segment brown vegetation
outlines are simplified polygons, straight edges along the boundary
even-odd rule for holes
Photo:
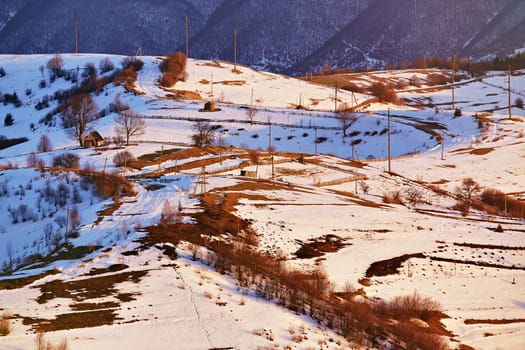
[[[487,188],[481,194],[480,198],[483,203],[496,209],[499,213],[513,217],[520,218],[524,218],[525,208],[525,202],[521,201],[498,190],[497,189]]]
[[[447,349],[446,343],[436,334],[444,334],[444,329],[437,320],[428,330],[413,325],[407,317],[397,314],[410,315],[414,314],[414,308],[405,312],[401,312],[405,305],[401,302],[395,305],[384,304],[380,305],[373,302],[357,302],[336,297],[330,282],[325,272],[321,270],[303,271],[287,268],[283,265],[281,258],[268,256],[253,249],[257,244],[257,240],[248,223],[231,214],[233,208],[241,196],[246,196],[238,190],[256,186],[261,192],[264,188],[273,189],[274,184],[258,181],[245,183],[226,189],[221,189],[220,194],[212,192],[201,197],[203,212],[193,214],[194,224],[180,224],[149,227],[150,235],[143,238],[143,244],[147,246],[158,243],[170,242],[176,244],[182,240],[208,248],[211,251],[203,256],[195,256],[223,273],[229,273],[235,276],[241,289],[254,289],[259,297],[275,301],[280,305],[296,312],[305,314],[337,331],[358,344],[374,346],[386,341],[396,345],[404,344],[409,348],[430,349]],[[433,317],[438,320],[444,316],[440,313],[436,313],[434,308],[426,310],[418,306],[416,314],[425,316],[429,321]],[[233,238],[227,241],[220,239],[225,233]],[[389,322],[392,318],[399,322]]]
[[[425,254],[419,253],[417,254],[407,254],[402,256],[389,259],[372,263],[370,267],[366,270],[366,277],[369,278],[376,276],[385,276],[399,273],[399,269],[403,263],[412,258],[425,258]]]
[[[0,317],[0,336],[6,336],[11,333],[12,328],[11,323],[11,321],[12,315],[6,311],[4,311],[2,315]]]
[[[379,102],[386,103],[397,103],[398,101],[397,95],[393,87],[389,85],[379,82],[374,82],[369,88],[370,93],[377,98]]]
[[[182,52],[178,52],[169,55],[166,59],[162,61],[160,65],[160,69],[163,74],[160,81],[160,86],[169,88],[173,86],[179,81],[185,81],[187,76],[185,71],[187,58]]]

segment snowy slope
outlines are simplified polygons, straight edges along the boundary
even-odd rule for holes
[[[465,218],[452,208],[456,200],[450,195],[465,177],[473,177],[483,188],[490,187],[523,197],[525,178],[524,110],[513,108],[514,120],[507,120],[505,105],[505,77],[495,75],[458,86],[455,92],[464,116],[454,118],[450,109],[450,88],[399,91],[402,97],[431,99],[438,109],[375,104],[360,112],[344,138],[334,112],[334,89],[239,66],[240,74],[234,72],[230,63],[188,60],[188,80],[169,89],[158,88],[158,57],[144,57],[145,65],[135,85],[144,95],[123,94],[123,88],[107,85],[102,93],[93,97],[101,110],[110,104],[120,92],[122,100],[147,118],[145,134],[133,138],[128,150],[138,157],[173,148],[188,148],[195,120],[210,120],[227,145],[235,146],[219,154],[206,153],[179,159],[165,155],[161,162],[123,172],[130,176],[154,174],[160,169],[169,171],[161,180],[132,178],[136,195],[122,198],[120,206],[107,217],[99,213],[114,202],[96,197],[90,187],[82,188],[79,174],[25,169],[28,153],[35,151],[41,134],[50,136],[54,151],[39,155],[48,166],[55,155],[70,152],[80,155],[81,163],[100,170],[123,171],[110,162],[119,149],[77,149],[75,141],[66,135],[58,120],[49,126],[38,121],[58,105],[54,102],[39,112],[34,106],[45,96],[73,85],[60,78],[45,88],[39,88],[40,80],[48,80],[47,72],[38,70],[51,56],[0,56],[0,65],[8,74],[0,80],[1,93],[18,92],[23,106],[0,105],[0,117],[12,112],[16,122],[11,126],[0,126],[0,133],[9,137],[28,137],[30,141],[0,151],[0,164],[20,167],[1,171],[0,266],[12,263],[16,266],[33,253],[47,254],[53,245],[45,240],[45,226],[64,236],[64,224],[56,219],[75,204],[81,213],[78,237],[68,239],[76,247],[101,247],[84,255],[53,261],[46,266],[59,272],[16,290],[0,290],[0,308],[22,317],[49,319],[75,311],[75,298],[55,298],[42,305],[35,301],[46,283],[55,280],[70,282],[89,280],[88,272],[118,264],[127,266],[120,272],[144,274],[134,283],[126,281],[115,284],[116,294],[86,299],[90,303],[118,303],[106,308],[118,317],[112,324],[50,332],[46,336],[55,342],[66,336],[72,349],[144,347],[157,348],[170,344],[183,349],[220,348],[250,349],[273,346],[303,348],[350,348],[352,344],[304,316],[299,316],[257,297],[253,291],[239,289],[233,276],[218,274],[207,266],[191,260],[192,246],[183,243],[176,248],[180,257],[171,262],[156,246],[134,255],[145,228],[159,222],[165,201],[182,208],[182,220],[189,223],[191,214],[202,209],[198,198],[192,195],[198,186],[201,168],[196,161],[209,160],[206,190],[225,194],[254,181],[236,176],[250,156],[241,147],[266,149],[270,141],[278,152],[272,174],[271,157],[263,152],[261,164],[244,167],[255,172],[260,180],[277,179],[272,189],[246,190],[233,212],[257,232],[260,252],[285,256],[287,266],[309,270],[320,264],[338,291],[362,288],[367,298],[389,299],[415,290],[440,302],[449,318],[443,321],[453,334],[452,347],[460,342],[482,349],[522,349],[525,339],[523,301],[524,264],[523,218],[507,218],[475,211]],[[317,259],[299,259],[294,255],[303,243],[328,235],[337,235],[346,245]],[[15,318],[13,334],[0,338],[1,349],[30,349],[34,343],[32,327]],[[403,261],[399,274],[366,277],[367,269],[376,262],[418,252],[426,257]],[[71,185],[65,206],[39,199],[48,183],[54,190],[69,179]],[[399,205],[382,203],[385,195],[398,190],[403,198],[414,187],[422,192],[423,203]],[[82,69],[87,62],[98,63],[104,55],[64,55],[67,69]],[[25,203],[37,218],[14,224],[7,208],[16,208]],[[393,175],[386,174],[387,136],[388,108],[391,112],[392,134]],[[383,72],[366,75],[364,84],[382,79],[407,79],[415,72]],[[96,121],[96,129],[106,137],[114,136],[114,113]],[[512,81],[515,96],[523,95],[525,78],[518,74]],[[220,113],[198,112],[209,99],[217,102]],[[201,100],[172,99],[183,90],[200,94]],[[26,268],[2,279],[32,275],[44,270]],[[445,150],[443,160],[436,134],[445,135]],[[252,104],[258,111],[250,123],[245,109]],[[496,325],[481,322],[465,323],[466,319],[507,321]],[[339,91],[339,104],[353,99],[349,92]],[[139,292],[131,300],[121,301],[116,295]],[[298,153],[307,153],[304,164],[294,160]],[[349,162],[350,158],[369,159],[367,163]],[[358,104],[371,97],[357,93]],[[475,114],[485,113],[482,128]],[[108,56],[117,66],[123,57]],[[315,144],[316,137],[327,137],[325,142]],[[504,233],[493,232],[497,225],[503,226]],[[73,192],[77,186],[78,203],[74,203]],[[118,276],[118,272],[106,272],[101,276]],[[297,343],[298,333],[308,338]],[[294,109],[300,102],[307,110]],[[471,264],[480,261],[489,266]]]

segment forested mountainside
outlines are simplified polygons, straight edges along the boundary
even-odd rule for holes
[[[79,52],[131,54],[141,46],[145,55],[162,55],[185,48],[185,16],[190,20],[190,56],[197,58],[233,60],[233,26],[237,26],[238,63],[279,72],[300,73],[318,70],[327,63],[332,67],[380,67],[390,62],[398,64],[406,59],[413,60],[424,55],[447,56],[453,54],[475,58],[508,54],[525,46],[525,2],[518,0],[460,0],[452,2],[445,0],[329,0],[320,2],[312,0],[269,1],[253,0],[147,0],[114,0],[110,2],[99,0],[3,0],[0,4],[0,53],[29,53],[74,52],[74,15],[78,14]]]

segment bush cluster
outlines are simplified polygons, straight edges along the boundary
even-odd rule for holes
[[[160,69],[163,74],[160,82],[161,86],[166,87],[170,87],[174,85],[179,81],[185,81],[186,77],[186,70],[185,72],[187,57],[181,52],[177,52],[169,55],[166,59],[162,61],[160,65]]]
[[[371,85],[369,89],[371,94],[375,96],[380,102],[385,103],[397,103],[398,101],[397,95],[395,92],[394,88],[390,85],[385,84],[381,82],[376,82]]]

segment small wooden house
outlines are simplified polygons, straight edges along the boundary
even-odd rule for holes
[[[84,140],[84,146],[87,147],[92,148],[104,146],[105,143],[103,138],[97,131],[93,131],[86,136]]]

